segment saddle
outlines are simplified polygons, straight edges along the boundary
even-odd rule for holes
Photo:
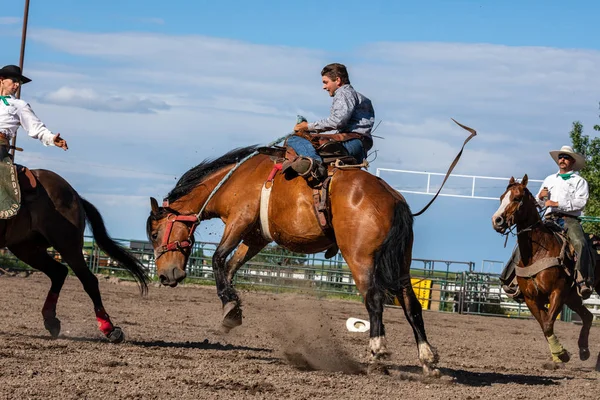
[[[313,203],[316,217],[323,232],[334,243],[326,250],[325,258],[333,258],[339,250],[335,239],[335,235],[331,223],[332,216],[329,199],[329,192],[331,179],[338,169],[359,168],[368,166],[366,161],[360,164],[348,152],[341,141],[334,140],[342,138],[349,140],[362,135],[356,134],[336,134],[332,135],[310,135],[318,138],[311,141],[315,147],[324,164],[328,166],[328,176],[322,181],[317,181],[309,178],[308,183],[313,191]],[[261,194],[261,212],[260,216],[261,228],[266,239],[272,240],[268,227],[268,205],[271,189],[275,175],[280,171],[283,161],[296,159],[297,155],[291,147],[283,146],[274,146],[270,147],[263,147],[256,149],[259,153],[267,155],[274,161],[274,167],[263,187]]]
[[[37,180],[31,171],[26,167],[19,165],[13,163],[12,157],[8,152],[9,147],[0,145],[0,219],[9,219],[16,216],[21,206],[22,196],[22,192],[29,194],[37,188]]]

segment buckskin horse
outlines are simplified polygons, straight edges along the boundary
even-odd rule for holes
[[[203,219],[220,218],[225,224],[224,232],[212,260],[218,295],[223,305],[223,327],[230,329],[243,323],[240,300],[232,284],[233,278],[237,270],[266,246],[272,240],[291,251],[303,253],[314,253],[323,251],[337,245],[350,269],[357,288],[364,298],[370,321],[370,342],[371,360],[375,361],[388,354],[382,315],[388,294],[397,297],[412,328],[418,347],[418,357],[425,375],[440,375],[435,365],[438,361],[437,352],[428,342],[424,326],[421,306],[411,286],[410,269],[413,240],[413,215],[403,196],[378,177],[359,169],[339,169],[332,176],[329,187],[329,199],[334,237],[325,234],[316,216],[312,190],[303,178],[288,179],[281,173],[277,173],[273,160],[262,153],[249,158],[257,148],[252,146],[234,150],[212,161],[208,160],[186,172],[160,206],[155,198],[151,198],[151,212],[147,222],[148,237],[154,246],[157,272],[162,284],[174,287],[186,277],[185,267],[193,245],[195,228]],[[268,176],[273,179],[268,213],[267,229],[261,227],[260,214],[261,190]],[[462,152],[462,148],[451,168],[455,165]],[[239,160],[246,158],[245,162],[237,164]]]
[[[83,255],[85,220],[89,223],[98,246],[110,257],[131,273],[138,283],[142,294],[146,292],[149,279],[143,266],[135,257],[109,237],[100,213],[93,205],[81,197],[62,177],[51,171],[39,169],[28,171],[28,177],[19,176],[20,181],[24,182],[28,189],[24,191],[20,211],[12,219],[0,220],[0,247],[6,247],[19,259],[46,274],[51,279],[51,286],[42,309],[44,325],[54,339],[59,336],[61,325],[60,321],[56,316],[56,307],[60,291],[68,273],[67,267],[50,256],[46,250],[51,247],[60,253],[62,260],[67,263],[78,278],[92,301],[99,328],[110,342],[117,343],[124,341],[123,331],[112,323],[103,305],[97,279],[87,266]]]
[[[570,355],[559,341],[554,332],[554,322],[565,304],[582,318],[582,326],[578,341],[580,360],[587,360],[590,356],[588,338],[593,319],[593,315],[583,304],[574,284],[572,267],[574,263],[564,242],[552,227],[543,222],[538,212],[538,205],[533,195],[527,188],[528,178],[526,174],[519,184],[512,176],[507,188],[500,198],[501,203],[499,209],[492,215],[492,226],[498,233],[507,234],[507,230],[516,225],[518,245],[522,260],[516,267],[518,285],[524,296],[526,305],[540,325],[550,348],[554,363],[562,363],[570,361]],[[600,270],[598,262],[595,267],[595,291],[600,294]],[[600,353],[595,369],[600,370]]]

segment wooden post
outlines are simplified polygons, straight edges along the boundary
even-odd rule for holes
[[[25,50],[27,30],[29,9],[29,5],[30,1],[26,0],[25,3],[22,32],[20,55],[19,67],[21,68],[23,74],[24,60]],[[16,132],[10,143],[13,147],[10,151],[14,160],[15,151],[14,146],[16,145],[16,140],[17,134]],[[16,94],[16,98],[20,98],[21,90],[21,84]]]

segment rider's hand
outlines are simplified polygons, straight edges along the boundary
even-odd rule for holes
[[[545,206],[548,207],[558,207],[558,202],[550,200],[548,200],[545,202]]]
[[[68,150],[67,142],[62,138],[60,137],[60,133],[57,133],[54,139],[54,145],[57,147],[61,148],[66,151],[67,150]]]
[[[295,125],[294,130],[296,132],[304,132],[308,131],[308,123],[305,121]]]
[[[538,196],[539,199],[542,200],[546,197],[548,197],[549,193],[548,189],[547,188],[543,188]]]

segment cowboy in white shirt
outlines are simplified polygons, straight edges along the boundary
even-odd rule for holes
[[[564,146],[559,150],[551,151],[550,155],[559,166],[559,171],[547,177],[535,198],[542,209],[546,206],[545,219],[552,219],[565,228],[567,235],[577,254],[575,269],[580,272],[577,277],[577,283],[580,295],[584,299],[589,298],[592,292],[593,284],[593,260],[589,245],[578,219],[584,209],[589,197],[589,190],[587,181],[575,172],[585,167],[585,159],[582,155],[577,153],[569,146]],[[510,260],[500,278],[505,284],[504,289],[509,294],[518,295],[517,290],[509,280],[520,258],[517,246]]]
[[[66,141],[57,134],[52,133],[35,114],[28,103],[14,97],[20,85],[30,82],[30,79],[22,75],[21,70],[18,66],[12,65],[8,65],[0,69],[0,159],[5,159],[8,155],[10,141],[16,134],[17,130],[21,126],[26,130],[29,136],[39,139],[45,146],[55,146],[67,150],[68,148]]]

